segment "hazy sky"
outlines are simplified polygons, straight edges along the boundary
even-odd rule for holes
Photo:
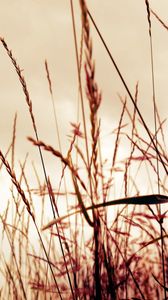
[[[0,0],[0,35],[4,38],[21,68],[26,79],[33,104],[33,109],[39,131],[40,138],[51,144],[55,145],[55,131],[53,113],[43,61],[47,58],[52,79],[55,100],[62,142],[66,142],[70,127],[69,122],[76,122],[78,88],[70,6],[70,0]],[[107,0],[103,1],[97,0],[89,0],[88,6],[110,49],[116,61],[132,92],[134,94],[136,82],[139,81],[139,104],[143,114],[149,125],[153,127],[150,55],[147,14],[144,0]],[[31,122],[23,92],[13,67],[2,46],[0,46],[0,144],[3,150],[6,150],[11,140],[13,119],[16,110],[18,114],[16,158],[24,157],[26,152],[30,150],[26,137],[33,134]],[[96,64],[96,78],[103,95],[101,114],[104,128],[108,128],[108,132],[112,131],[117,124],[121,109],[121,104],[116,93],[119,93],[124,97],[126,93],[100,41],[92,26],[93,47]],[[168,33],[158,22],[155,18],[151,17],[152,25],[156,90],[156,98],[162,119],[167,118],[168,70],[168,61],[167,57],[168,45]],[[168,25],[168,0],[150,0],[150,6]],[[81,26],[80,19],[80,12],[78,0],[74,0],[76,23],[79,43]]]
[[[21,68],[27,83],[33,106],[33,110],[38,130],[39,138],[58,149],[52,105],[48,88],[44,64],[45,59],[47,59],[52,80],[56,110],[63,149],[66,153],[68,144],[68,135],[71,129],[70,122],[76,122],[77,118],[78,86],[70,4],[70,0],[0,0],[0,36],[4,38]],[[153,116],[150,53],[147,16],[145,0],[87,0],[88,6],[98,26],[132,93],[135,94],[135,85],[139,80],[139,96],[138,101],[140,110],[149,127],[153,130]],[[14,115],[17,111],[17,125],[15,159],[15,168],[18,178],[20,173],[18,161],[23,162],[28,151],[29,156],[25,172],[31,187],[37,187],[37,182],[31,163],[34,159],[42,184],[44,179],[38,150],[27,141],[27,136],[34,136],[31,120],[19,80],[13,67],[4,49],[0,43],[0,148],[5,153],[11,141]],[[110,133],[117,128],[122,108],[118,95],[119,92],[124,99],[126,93],[92,25],[91,32],[93,39],[93,54],[96,65],[96,79],[103,96],[100,113],[102,129],[103,155],[112,155],[113,146]],[[167,118],[168,106],[168,33],[153,16],[151,16],[152,26],[156,95],[156,101],[159,108],[161,120]],[[45,153],[44,155],[47,172],[51,179],[53,188],[58,188],[61,166],[59,161]],[[0,191],[1,199],[0,212],[5,210],[7,206],[7,200],[11,198],[11,182],[5,170],[1,170],[0,177]],[[155,187],[152,191],[153,184],[157,181],[156,175],[151,174],[151,187],[148,181],[147,173],[142,167],[142,173],[134,179],[141,194],[156,192]],[[150,0],[151,7],[168,26],[168,0]],[[114,190],[110,195],[111,199],[124,195],[123,181],[115,175]],[[78,0],[74,0],[74,7],[79,46],[80,43],[81,23],[81,14]],[[52,220],[51,209],[48,199],[48,205],[45,211],[45,217],[47,221]],[[67,213],[63,201],[58,202],[60,215]],[[120,146],[120,160],[126,153],[126,147],[124,143]],[[33,195],[34,205],[39,205],[41,198]],[[163,129],[167,138],[167,124]],[[128,100],[128,106],[131,112],[132,104]],[[68,190],[72,189],[70,181],[68,181]],[[8,248],[5,244],[5,255]],[[10,201],[10,208],[14,202]],[[132,193],[136,194],[134,188]]]

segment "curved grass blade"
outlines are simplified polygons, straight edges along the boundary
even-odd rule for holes
[[[168,196],[160,194],[150,194],[152,195],[147,195],[137,196],[119,199],[109,201],[97,204],[87,207],[84,208],[84,210],[80,209],[76,210],[75,211],[63,216],[56,219],[54,219],[42,228],[42,230],[45,230],[49,228],[55,224],[56,223],[58,223],[67,218],[76,214],[81,213],[86,213],[86,210],[96,209],[109,206],[118,205],[150,205],[163,204],[168,203]]]

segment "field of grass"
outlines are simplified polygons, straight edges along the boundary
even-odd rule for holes
[[[10,181],[7,199],[1,199],[5,204],[0,216],[1,221],[0,276],[0,299],[66,299],[139,300],[168,299],[168,262],[167,205],[168,201],[167,186],[168,164],[165,125],[167,121],[160,118],[158,105],[155,95],[155,77],[152,26],[152,16],[164,30],[168,29],[166,25],[155,12],[151,10],[148,1],[144,1],[144,8],[149,31],[149,38],[152,97],[154,128],[151,130],[142,113],[139,104],[140,87],[137,82],[133,94],[105,41],[89,9],[89,1],[80,0],[81,20],[81,36],[77,36],[73,0],[70,3],[78,79],[78,114],[76,123],[71,122],[68,137],[68,149],[64,150],[57,114],[51,74],[47,59],[45,63],[46,79],[53,109],[56,133],[58,142],[56,147],[40,139],[39,132],[28,87],[21,68],[5,38],[0,38],[1,45],[18,78],[31,120],[34,135],[27,138],[31,147],[37,150],[41,164],[41,171],[37,170],[35,161],[31,165],[31,169],[27,170],[27,165],[31,158],[26,154],[16,171],[15,149],[17,136],[17,113],[13,121],[12,138],[9,147],[5,153],[0,147],[0,173]],[[124,95],[117,96],[121,109],[116,128],[109,128],[106,137],[102,129],[101,107],[104,101],[102,93],[103,87],[96,79],[96,63],[94,59],[94,45],[92,41],[92,29],[96,32],[98,38],[105,51],[106,55],[125,91]],[[50,178],[47,164],[51,156],[56,179]],[[31,175],[34,179],[33,183],[28,180]]]

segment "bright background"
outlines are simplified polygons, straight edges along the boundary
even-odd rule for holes
[[[33,110],[40,139],[58,149],[58,141],[56,136],[53,109],[50,97],[44,64],[45,59],[47,59],[51,75],[56,109],[63,151],[65,155],[69,145],[68,136],[72,130],[70,122],[77,123],[78,83],[77,72],[70,6],[70,0],[0,0],[0,36],[4,38],[23,72],[33,105]],[[149,128],[154,132],[151,74],[150,53],[147,15],[145,1],[125,0],[112,1],[88,0],[89,9],[97,24],[133,95],[137,81],[139,82],[139,89],[138,104],[141,112]],[[32,160],[34,162],[42,183],[44,179],[38,150],[27,141],[27,136],[34,136],[32,125],[24,95],[16,73],[2,45],[0,45],[0,148],[5,154],[11,142],[14,116],[17,111],[17,123],[15,157],[15,173],[20,174],[19,162],[23,163],[28,152],[29,154],[25,170],[26,176],[31,187],[37,188],[37,182],[32,167]],[[111,158],[114,145],[111,132],[117,128],[122,108],[118,93],[124,98],[126,93],[92,25],[91,32],[93,39],[93,54],[96,64],[96,79],[103,96],[100,112],[102,131],[101,129],[103,159]],[[152,27],[156,98],[161,120],[167,119],[168,103],[167,99],[168,91],[168,33],[152,15],[151,17]],[[5,211],[9,199],[10,207],[12,207],[11,182],[4,168],[0,177],[0,211]],[[54,188],[58,188],[61,164],[50,155],[45,153],[44,155],[47,172],[50,176]],[[167,25],[168,23],[168,0],[150,0],[150,6]],[[145,173],[137,177],[136,182],[141,193],[152,193],[151,189]],[[81,26],[79,1],[74,0],[74,5],[78,43],[80,45]],[[120,145],[118,160],[124,159],[128,155],[127,142]],[[116,192],[119,197],[122,187],[119,176],[116,180]],[[52,219],[50,206],[46,212],[47,221]],[[61,204],[59,208],[62,215],[66,213],[65,206]],[[39,198],[34,195],[34,205],[38,205]],[[128,108],[133,111],[132,104],[128,98]],[[156,183],[157,178],[151,174],[152,183]],[[6,256],[6,250],[9,246],[7,241],[3,248]],[[164,127],[165,139],[167,136],[167,123]],[[143,130],[141,136],[146,137]],[[11,158],[9,154],[9,163]]]
[[[76,123],[77,117],[78,88],[77,73],[70,7],[70,1],[60,0],[31,0],[27,1],[21,0],[0,0],[0,35],[4,38],[21,68],[26,80],[33,105],[33,110],[40,139],[58,149],[58,142],[56,136],[53,112],[44,65],[45,58],[47,59],[53,84],[54,96],[63,150],[65,154],[69,143],[67,135],[71,132],[70,122]],[[89,8],[131,91],[135,94],[135,84],[139,81],[139,107],[150,129],[154,130],[152,94],[150,54],[147,15],[145,1],[124,0],[114,1],[109,0],[103,1],[93,0],[88,2]],[[28,151],[29,155],[29,163],[26,170],[29,180],[33,183],[35,179],[31,169],[31,161],[35,161],[37,169],[41,173],[41,167],[37,149],[33,147],[27,140],[27,136],[34,136],[31,121],[23,92],[14,69],[2,46],[0,46],[0,147],[5,153],[11,141],[14,115],[17,111],[17,127],[15,157],[17,171],[19,161],[23,162]],[[96,79],[103,95],[101,110],[102,137],[106,137],[103,148],[104,157],[112,154],[112,142],[110,133],[117,127],[122,106],[119,100],[118,93],[124,98],[126,93],[92,25],[93,53],[96,63]],[[153,40],[156,98],[161,120],[167,119],[167,95],[168,89],[167,78],[168,62],[167,58],[168,40],[168,34],[155,18],[151,15]],[[168,2],[154,0],[149,2],[152,9],[167,23]],[[55,178],[60,166],[51,159],[49,155],[45,154],[47,162],[48,173]],[[79,46],[81,28],[79,3],[75,0],[74,5]],[[1,178],[0,186],[1,192],[5,195],[10,192],[6,187],[9,178],[5,175]],[[148,191],[145,177],[138,178],[142,184],[142,192]],[[127,155],[124,144],[120,149],[120,157]],[[132,105],[128,99],[128,107],[132,108]],[[166,125],[164,125],[165,137],[167,130]],[[2,206],[7,206],[4,200]]]

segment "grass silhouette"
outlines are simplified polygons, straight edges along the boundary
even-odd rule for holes
[[[15,149],[17,114],[14,119],[11,145],[5,154],[0,150],[1,169],[5,168],[12,182],[11,197],[13,203],[12,222],[8,218],[11,205],[8,201],[5,211],[0,216],[3,227],[2,236],[2,242],[7,239],[10,250],[10,256],[8,260],[3,250],[0,254],[1,260],[0,272],[5,283],[0,289],[0,299],[123,299],[167,299],[168,283],[168,264],[166,220],[168,211],[162,212],[161,205],[168,203],[166,180],[168,163],[166,154],[163,124],[160,119],[155,97],[155,77],[152,47],[152,33],[151,14],[157,19],[163,28],[167,30],[167,26],[154,11],[150,9],[149,2],[145,0],[149,30],[149,35],[151,51],[151,67],[155,129],[154,134],[147,125],[139,107],[138,100],[139,87],[137,83],[133,96],[100,31],[84,0],[80,0],[82,27],[80,50],[78,49],[73,1],[71,1],[71,9],[78,78],[81,117],[81,122],[71,123],[72,129],[69,139],[69,148],[66,155],[63,153],[51,78],[48,64],[45,60],[46,77],[53,106],[53,111],[58,139],[58,149],[40,140],[33,107],[26,81],[16,60],[5,39],[0,38],[1,43],[9,58],[19,79],[25,97],[33,128],[35,137],[28,137],[29,143],[38,148],[44,179],[42,183],[35,166],[31,166],[36,175],[38,186],[37,190],[30,188],[25,171],[27,159],[20,165],[21,175],[17,175],[15,169]],[[95,28],[99,38],[125,89],[128,97],[133,105],[133,113],[128,109],[128,99],[124,99],[119,95],[122,108],[117,128],[113,129],[114,141],[113,154],[104,161],[102,150],[101,123],[100,110],[103,100],[96,78],[96,70],[94,58],[91,31],[91,25]],[[150,176],[157,178],[158,193],[142,194],[137,184],[137,179],[140,173],[141,168]],[[43,157],[46,151],[61,163],[61,172],[55,175],[59,177],[59,184],[57,188],[52,184],[47,169],[47,163]],[[129,144],[130,152],[127,158],[118,162],[118,154],[120,150],[121,140],[126,138]],[[45,203],[45,197],[49,197],[52,214],[52,219],[48,221]],[[34,195],[38,196],[41,200],[41,207],[37,210],[34,204]],[[113,188],[122,191],[122,197],[115,199],[112,192]],[[66,210],[60,214],[60,205],[62,198],[66,200]],[[32,231],[37,233],[38,245],[34,244],[32,238]],[[142,136],[138,125],[146,132],[147,137]],[[115,179],[121,174],[119,181],[119,186],[115,186]],[[134,167],[136,171],[132,177],[131,172]],[[8,159],[9,152],[12,158],[10,163]],[[127,125],[126,120],[129,120],[130,132]],[[83,71],[86,79],[83,79]]]

